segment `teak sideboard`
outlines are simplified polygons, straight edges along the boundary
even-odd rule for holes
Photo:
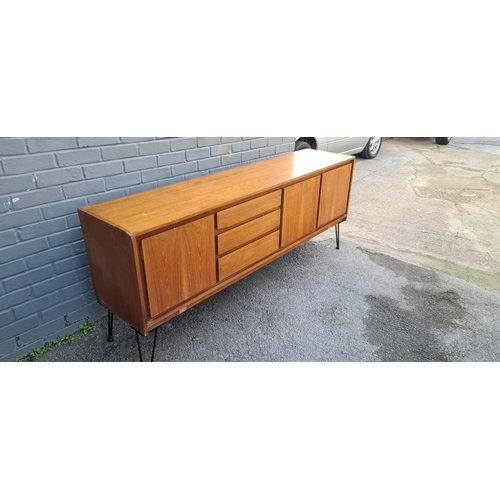
[[[146,335],[170,319],[277,258],[325,230],[346,220],[354,165],[354,157],[306,149],[140,193],[83,207],[78,210],[97,301],[127,323],[137,332]]]

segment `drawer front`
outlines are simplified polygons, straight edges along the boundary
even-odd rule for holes
[[[251,241],[256,239],[273,230],[279,229],[281,211],[279,209],[275,211],[229,230],[217,236],[218,248],[218,254],[221,255],[229,252]]]
[[[228,228],[234,225],[242,223],[250,219],[258,216],[273,209],[281,207],[281,190],[279,190],[249,201],[240,204],[222,211],[217,214],[217,228],[220,229]]]
[[[240,271],[266,257],[270,255],[279,249],[279,230],[270,234],[237,250],[218,259],[219,275],[219,280],[222,280]]]

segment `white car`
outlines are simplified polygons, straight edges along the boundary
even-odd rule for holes
[[[358,155],[364,158],[372,159],[376,157],[380,150],[382,142],[382,137],[298,137],[295,143],[295,151],[303,149],[309,148],[327,151],[340,154]]]

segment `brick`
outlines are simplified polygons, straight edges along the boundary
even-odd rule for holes
[[[221,162],[223,166],[229,165],[241,162],[242,154],[240,153],[235,153],[233,154],[225,155],[221,157]]]
[[[74,242],[83,239],[81,228],[75,228],[66,231],[62,231],[52,235],[48,239],[50,247],[55,247]]]
[[[33,191],[21,193],[11,196],[11,202],[13,210],[17,210],[45,204],[57,201],[62,200],[62,194],[59,187],[38,189]]]
[[[232,145],[230,144],[224,144],[226,145],[212,146],[211,149],[211,155],[214,156],[228,154],[232,153]]]
[[[251,148],[253,149],[265,147],[267,146],[267,138],[258,138],[260,139],[251,140]]]
[[[9,292],[23,288],[37,283],[51,277],[53,273],[52,267],[53,266],[50,265],[31,271],[21,274],[19,274],[4,281],[4,284],[7,292]]]
[[[139,144],[139,155],[150,155],[162,153],[167,153],[171,151],[170,146],[170,140],[162,140],[160,141],[157,140],[153,141]]]
[[[28,268],[33,269],[44,265],[48,263],[54,262],[69,257],[73,255],[73,249],[71,244],[65,246],[54,248],[41,252],[27,258],[26,261]]]
[[[269,137],[268,139],[267,146],[271,146],[281,144],[283,143],[283,138],[277,137]]]
[[[0,138],[0,157],[15,155],[21,155],[27,152],[25,142],[23,138]]]
[[[123,187],[123,189],[112,190],[90,196],[87,199],[88,204],[92,204],[110,200],[118,198],[126,195],[126,191]]]
[[[156,139],[153,137],[122,137],[121,140],[122,143],[130,143],[148,141]]]
[[[187,154],[184,151],[180,152],[172,153],[160,155],[158,157],[158,166],[162,166],[171,165],[176,163],[180,163],[184,161],[185,161],[185,154]]]
[[[16,231],[17,230],[12,229],[7,231],[3,231],[0,240],[0,247],[4,247],[12,245],[16,243],[17,242]]]
[[[158,187],[165,187],[163,186],[174,184],[184,179],[178,177],[177,178],[173,178],[161,180],[158,181],[157,184]]]
[[[33,174],[25,174],[27,175],[11,176],[0,176],[0,195],[7,194],[13,194],[30,190],[36,188],[35,182]]]
[[[215,173],[222,171],[228,170],[233,167],[229,166],[225,166],[216,169],[210,170],[210,174]]]
[[[187,138],[171,139],[170,142],[171,151],[177,151],[191,149],[196,147],[197,143],[197,141],[195,137],[191,137],[193,138]]]
[[[86,179],[100,178],[102,177],[120,174],[123,172],[123,161],[111,161],[109,162],[102,162],[96,165],[92,165],[83,167],[83,171]]]
[[[276,154],[281,154],[293,151],[294,149],[293,145],[290,143],[284,143],[286,144],[277,145],[276,148]]]
[[[22,356],[16,354],[17,352],[15,340],[14,338],[11,338],[2,343],[0,338],[0,362],[15,361],[13,360],[18,359]]]
[[[106,309],[102,306],[96,302],[92,303],[76,311],[69,314],[69,321],[73,323],[89,318],[96,317],[103,317],[106,313]]]
[[[69,228],[81,226],[80,225],[79,217],[77,213],[75,213],[67,216],[66,217],[68,229]]]
[[[4,312],[0,312],[0,327],[4,326],[10,323],[13,319],[12,315],[10,311],[2,311]]]
[[[2,162],[4,172],[8,175],[16,175],[54,168],[57,168],[53,154],[38,154],[34,155],[27,155],[3,159]]]
[[[126,160],[124,162],[125,172],[131,172],[139,170],[147,169],[155,167],[157,164],[157,160],[156,156],[151,156],[147,157],[143,157]]]
[[[57,290],[60,290],[65,287],[80,281],[75,270],[70,271],[70,272],[52,277],[36,284],[32,286],[33,297],[39,297],[50,293]]]
[[[36,314],[25,318],[20,321],[13,321],[8,325],[6,327],[0,328],[0,339],[4,339],[13,338],[18,335],[24,332],[32,329],[38,326],[39,322],[38,314]]]
[[[42,212],[45,219],[50,219],[76,213],[78,208],[87,204],[85,198],[78,198],[66,201],[62,201],[58,203],[51,204],[43,208]]]
[[[120,142],[119,138],[111,137],[77,137],[78,147],[84,147],[101,146],[106,145],[119,144]]]
[[[22,272],[27,270],[27,266],[24,260],[15,260],[17,261],[12,261],[0,266],[0,280],[5,278]]]
[[[210,157],[210,149],[211,148],[208,147],[204,148],[199,148],[187,151],[186,152],[186,160],[188,161],[197,160]]]
[[[232,145],[232,149],[234,153],[239,152],[250,150],[251,144],[251,142],[249,141],[241,141],[239,142],[235,143]]]
[[[111,190],[125,187],[141,183],[141,172],[135,172],[133,173],[125,174],[118,176],[107,178],[105,184],[107,190]]]
[[[72,166],[93,163],[101,161],[101,154],[99,149],[95,148],[96,149],[84,149],[74,150],[66,152],[60,153],[56,153],[56,157],[59,165],[64,167],[65,166]]]
[[[252,151],[243,152],[242,155],[242,162],[251,162],[260,158],[259,151],[260,150],[250,150]]]
[[[159,180],[171,177],[172,173],[172,167],[156,167],[156,168],[146,171],[141,172],[142,183],[145,183]]]
[[[198,137],[197,140],[198,147],[202,147],[216,145],[220,144],[220,138],[218,137]]]
[[[221,137],[221,142],[222,144],[227,143],[231,143],[236,142],[241,140],[241,138],[239,137]]]
[[[3,264],[9,261],[14,260],[34,254],[44,250],[48,248],[48,244],[46,239],[36,239],[32,240],[7,247],[0,250],[0,264]]]
[[[63,218],[55,219],[21,227],[17,231],[18,238],[22,241],[26,241],[35,238],[39,237],[53,234],[53,233],[65,230],[67,227],[67,223],[64,217]]]
[[[8,309],[14,306],[16,306],[25,302],[32,298],[32,293],[29,287],[9,293],[2,296],[2,309]]]
[[[41,297],[24,303],[18,306],[14,307],[13,311],[16,319],[21,319],[25,317],[48,308],[58,303],[61,299],[59,292],[54,292],[54,293],[47,295]]]
[[[58,319],[63,319],[61,326],[63,326],[69,321],[68,316],[70,313],[84,307],[85,303],[82,295],[78,297],[72,299],[74,300],[66,300],[63,302],[45,310],[41,313],[43,322],[48,323]]]
[[[34,138],[27,138],[27,143],[28,149],[30,153],[35,153],[53,151],[58,150],[75,148],[77,147],[76,138],[62,137],[47,138],[39,137]]]
[[[154,182],[150,182],[146,184],[141,184],[136,186],[130,187],[126,189],[126,193],[127,195],[141,192],[149,190],[156,188],[156,183]]]
[[[203,172],[197,172],[185,175],[185,180],[188,180],[202,176],[209,175],[210,172],[209,171],[205,171]]]
[[[41,212],[40,208],[29,208],[31,209],[10,212],[1,216],[0,219],[0,230],[4,230],[18,227],[38,221],[43,220],[42,212]]]
[[[262,158],[274,155],[276,152],[276,146],[269,146],[271,147],[261,148],[260,151],[260,157]]]
[[[198,169],[199,171],[208,170],[222,166],[221,165],[221,157],[217,156],[219,157],[215,157],[204,160],[199,160],[198,163]]]
[[[83,240],[83,239],[77,241],[72,244],[74,254],[76,255],[82,253],[84,253],[86,250],[85,244]]]
[[[4,197],[0,197],[0,214],[6,213],[10,211],[11,209],[11,202],[9,197],[5,196]]]
[[[181,164],[172,166],[172,175],[174,176],[181,175],[197,171],[197,162],[188,162]]]
[[[62,291],[63,295],[66,300],[70,299],[79,295],[83,295],[90,290],[92,290],[92,282],[89,278],[88,280],[81,281],[65,288]]]
[[[90,269],[88,265],[77,270],[78,278],[81,280],[91,277]]]
[[[79,255],[73,256],[63,260],[55,263],[55,267],[57,274],[62,274],[68,271],[76,269],[84,266],[88,264],[87,255],[81,254]]]
[[[101,148],[102,156],[103,160],[112,160],[128,158],[138,156],[139,152],[138,149],[138,145],[134,144],[125,144],[127,145],[122,145],[105,147]]]
[[[284,143],[288,143],[293,144],[293,148],[292,151],[294,150],[295,142],[295,137],[284,137],[283,140]]]
[[[40,324],[37,328],[21,333],[16,339],[16,344],[22,348],[19,351],[26,349],[26,354],[33,348],[42,346],[47,340],[46,336],[50,333],[59,330],[64,327],[64,320],[60,318],[56,321],[45,324]]]
[[[56,170],[49,171],[36,174],[36,181],[39,188],[47,187],[52,186],[57,186],[71,182],[79,181],[83,179],[83,170],[79,167],[75,167],[73,168],[60,168]]]
[[[105,183],[103,179],[95,179],[91,180],[87,180],[80,182],[73,183],[62,187],[64,198],[69,199],[84,196],[101,192],[105,191]]]

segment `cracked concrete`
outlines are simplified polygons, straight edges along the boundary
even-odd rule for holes
[[[383,253],[464,279],[487,290],[500,292],[500,138],[453,138],[448,146],[438,146],[432,138],[392,138],[385,140],[378,158],[371,160],[357,159],[348,220],[341,227],[343,235]],[[320,239],[334,237],[331,230]]]

